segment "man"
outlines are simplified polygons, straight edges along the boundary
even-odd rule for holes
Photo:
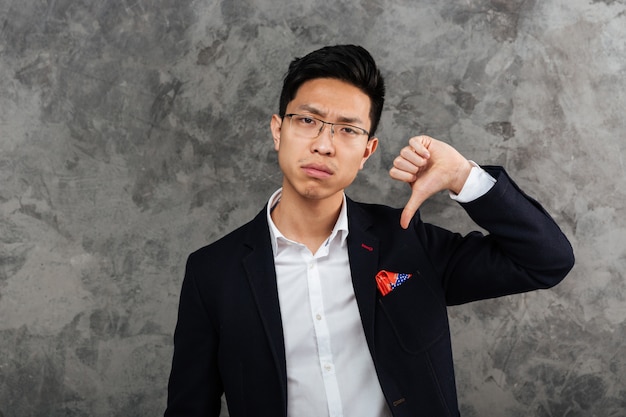
[[[283,178],[282,186],[254,220],[189,257],[182,287],[166,416],[219,416],[221,395],[225,392],[230,416],[312,417],[459,416],[446,306],[553,286],[559,282],[574,265],[571,246],[556,224],[536,201],[523,194],[500,167],[478,167],[445,143],[426,136],[412,137],[394,161],[390,176],[411,186],[411,197],[403,210],[354,202],[343,193],[379,145],[375,133],[384,100],[384,82],[370,54],[359,46],[343,45],[323,48],[291,63],[283,84],[279,113],[271,118],[271,131]],[[477,232],[462,236],[421,221],[417,209],[425,199],[442,190],[448,190],[477,224],[490,232],[485,236]]]

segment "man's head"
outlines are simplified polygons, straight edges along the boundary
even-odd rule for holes
[[[352,45],[338,45],[334,46],[328,46],[312,52],[301,58],[297,58],[292,61],[285,76],[279,104],[279,116],[284,117],[287,106],[295,97],[300,86],[307,81],[320,78],[328,78],[340,80],[351,84],[359,89],[369,97],[371,102],[370,115],[371,125],[369,129],[370,137],[374,136],[381,116],[384,100],[385,89],[383,78],[370,54],[363,47]]]

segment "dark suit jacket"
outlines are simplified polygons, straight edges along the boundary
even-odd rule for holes
[[[366,338],[386,400],[394,416],[459,416],[446,306],[554,286],[568,273],[574,262],[571,246],[556,224],[539,204],[521,192],[501,168],[485,167],[498,181],[487,194],[463,206],[474,221],[490,233],[485,236],[475,231],[465,237],[423,222],[416,215],[407,231],[399,226],[400,210],[378,205],[361,204],[348,200],[349,237],[348,248],[354,290]],[[219,416],[220,398],[225,391],[230,417],[287,416],[287,381],[283,334],[269,230],[264,209],[249,223],[189,256],[181,295],[166,416]],[[413,274],[412,278],[384,297],[377,291],[375,276],[382,269]]]

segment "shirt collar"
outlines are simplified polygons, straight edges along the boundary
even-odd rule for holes
[[[274,256],[278,253],[278,244],[279,240],[287,242],[293,242],[285,237],[278,229],[271,218],[271,213],[274,208],[280,201],[282,194],[282,188],[280,188],[270,196],[267,206],[267,219],[270,230],[271,243]],[[330,235],[323,246],[327,246],[331,241],[337,237],[339,237],[341,246],[345,243],[349,232],[348,228],[347,205],[345,193],[344,192],[342,206],[337,221]]]

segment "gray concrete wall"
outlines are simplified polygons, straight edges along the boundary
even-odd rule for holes
[[[281,78],[291,58],[326,44],[359,43],[372,51],[388,80],[388,99],[380,130],[381,148],[349,192],[353,198],[402,206],[409,191],[386,176],[394,156],[412,134],[425,133],[449,142],[477,162],[503,164],[522,187],[542,201],[573,242],[578,262],[570,276],[557,289],[452,308],[451,315],[460,400],[463,416],[626,416],[626,283],[625,137],[626,133],[626,6],[623,0],[339,0],[330,2],[250,0],[136,0],[130,1],[0,0],[0,416],[158,416],[164,408],[178,296],[186,255],[251,218],[281,182],[268,128],[271,114],[275,111]],[[465,232],[472,226],[461,209],[439,194],[423,207],[427,220]]]

